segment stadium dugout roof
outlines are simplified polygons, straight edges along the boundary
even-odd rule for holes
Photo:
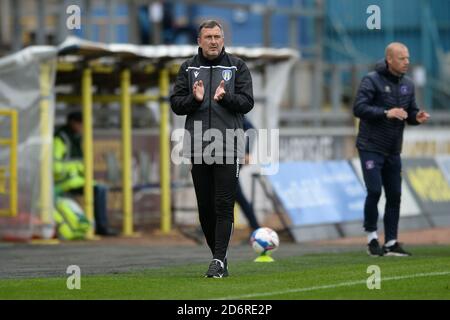
[[[93,71],[93,82],[96,86],[112,90],[118,86],[120,81],[119,70],[126,68],[130,70],[132,84],[138,86],[138,90],[142,91],[149,87],[158,86],[158,78],[155,73],[164,68],[168,68],[172,77],[177,74],[180,63],[184,60],[191,57],[197,53],[199,47],[192,45],[155,45],[108,44],[84,40],[71,35],[58,48],[57,84],[78,84],[81,76],[82,69],[88,65]],[[250,67],[262,67],[266,65],[299,58],[298,51],[291,49],[231,47],[226,47],[227,52],[238,56],[247,61]]]
[[[133,235],[132,199],[131,172],[132,164],[132,127],[131,110],[133,105],[141,105],[151,101],[159,102],[160,112],[159,148],[161,177],[160,181],[161,197],[161,230],[166,233],[171,229],[171,207],[170,194],[171,190],[170,167],[169,106],[170,81],[177,73],[181,62],[197,53],[197,46],[143,46],[124,44],[108,44],[92,42],[69,36],[60,46],[31,46],[11,55],[0,59],[0,74],[12,84],[7,88],[0,83],[0,89],[6,93],[11,106],[29,105],[33,108],[39,108],[40,132],[41,141],[49,141],[54,114],[54,102],[80,106],[86,119],[93,119],[94,104],[120,103],[123,165],[122,177],[123,193],[123,235]],[[290,67],[299,56],[297,51],[290,49],[227,47],[227,51],[240,57],[248,62],[248,66],[262,76],[268,75],[264,80],[256,82],[264,100],[267,123],[263,127],[274,128],[278,122],[278,110]],[[93,142],[92,121],[83,121],[84,155],[93,154]],[[93,158],[84,157],[85,172],[92,174],[86,177],[85,195],[92,199],[93,171]],[[41,186],[42,218],[48,217],[52,191],[49,185]],[[51,179],[51,158],[42,156],[39,175],[46,178],[40,180],[48,183]],[[88,219],[93,219],[93,201],[85,201],[84,210]],[[28,90],[18,96],[14,87],[17,82]],[[21,98],[37,97],[28,104],[20,103]]]
[[[197,53],[198,47],[193,45],[151,45],[109,44],[90,41],[71,36],[57,47],[51,46],[30,46],[14,54],[0,58],[0,69],[10,68],[19,65],[25,65],[34,61],[40,61],[58,56],[56,84],[78,84],[83,68],[88,67],[92,68],[94,84],[104,87],[117,87],[119,83],[119,71],[124,68],[129,68],[132,74],[132,83],[141,87],[157,85],[157,77],[149,77],[149,74],[155,73],[162,68],[169,68],[171,74],[175,75],[182,60],[189,58]],[[236,55],[249,62],[250,66],[258,66],[262,67],[266,64],[296,59],[300,56],[297,50],[286,48],[279,49],[269,48],[226,47],[227,52]]]
[[[71,55],[75,55],[87,57],[111,56],[112,55],[124,58],[138,59],[142,58],[153,59],[178,59],[191,57],[197,53],[197,46],[191,45],[158,45],[154,46],[146,45],[116,44],[108,44],[88,41],[72,36],[66,39],[58,48],[59,56]],[[227,52],[239,56],[244,59],[282,60],[293,58],[297,58],[299,55],[297,50],[285,48],[280,49],[272,48],[258,48],[236,47],[226,47]]]
[[[15,67],[22,66],[26,65],[34,61],[39,61],[53,58],[57,55],[58,51],[57,47],[49,46],[30,46],[18,52],[4,57],[0,57],[0,71],[4,72],[10,69],[14,69]]]
[[[110,44],[88,41],[71,35],[61,44],[57,47],[51,46],[31,46],[11,55],[0,58],[0,70],[8,69],[18,65],[24,65],[33,61],[38,61],[58,56],[57,73],[57,84],[75,84],[79,82],[83,68],[88,67],[92,68],[94,84],[104,87],[117,87],[119,80],[118,71],[124,68],[129,68],[132,75],[132,83],[141,87],[157,85],[157,77],[149,77],[149,74],[155,73],[162,68],[169,68],[170,74],[175,75],[181,62],[197,53],[198,47],[194,45],[155,45]],[[298,59],[300,55],[297,50],[286,48],[279,49],[271,48],[226,47],[227,52],[236,55],[249,62],[249,66],[262,67],[270,63],[275,63],[292,59]]]

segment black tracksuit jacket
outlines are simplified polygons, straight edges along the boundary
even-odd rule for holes
[[[245,63],[239,58],[229,54],[223,49],[220,55],[215,60],[207,60],[203,55],[200,47],[198,54],[184,62],[181,66],[170,99],[172,109],[176,115],[186,115],[185,129],[191,134],[191,144],[188,151],[184,143],[183,156],[192,157],[200,156],[194,148],[194,140],[202,139],[198,134],[194,136],[194,121],[201,121],[202,133],[211,128],[220,130],[224,138],[226,137],[226,129],[243,129],[243,115],[249,112],[254,106],[252,83],[251,75]],[[193,82],[203,80],[205,91],[203,102],[196,101],[193,94]],[[225,96],[218,103],[213,99],[216,90],[222,80],[225,80]],[[202,151],[208,145],[208,141],[201,141]],[[234,151],[236,156],[238,151],[236,146]]]
[[[377,63],[375,70],[366,75],[362,80],[356,96],[353,108],[354,115],[360,119],[359,132],[357,137],[356,146],[359,150],[375,152],[387,155],[400,154],[402,149],[403,133],[405,125],[405,121],[401,121],[397,119],[388,119],[384,111],[396,107],[404,108],[408,115],[406,122],[411,125],[419,125],[415,117],[419,111],[415,99],[415,89],[412,80],[406,76],[398,77],[389,72],[387,67],[387,63],[384,60]]]

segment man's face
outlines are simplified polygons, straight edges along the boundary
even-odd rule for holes
[[[82,131],[83,127],[82,122],[75,121],[71,121],[70,124],[70,126],[73,132],[78,135],[80,136],[82,135]]]
[[[408,49],[405,47],[396,47],[392,52],[387,58],[388,63],[390,68],[390,70],[399,75],[406,74],[408,70],[409,66],[409,58],[410,58]]]
[[[223,48],[224,44],[224,40],[221,29],[217,25],[213,28],[203,28],[198,39],[198,45],[202,48],[203,54],[207,59],[211,60],[217,58],[221,52]]]

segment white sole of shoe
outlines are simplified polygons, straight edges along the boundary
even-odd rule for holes
[[[398,253],[394,252],[387,252],[389,253],[385,253],[384,256],[389,256],[404,257],[411,256],[407,254]]]
[[[207,278],[221,278],[226,277],[224,275],[212,276],[205,275],[204,277]]]

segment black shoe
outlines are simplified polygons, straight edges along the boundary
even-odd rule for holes
[[[373,239],[369,242],[367,252],[369,256],[383,256],[383,251],[377,239]]]
[[[212,278],[222,278],[228,276],[228,272],[225,271],[225,264],[221,261],[217,259],[213,259],[210,264],[209,267],[208,271],[206,272],[205,277]]]
[[[412,254],[406,251],[401,247],[400,243],[396,242],[394,245],[390,246],[383,245],[383,251],[385,256],[397,256],[402,257],[407,256],[411,256]]]

